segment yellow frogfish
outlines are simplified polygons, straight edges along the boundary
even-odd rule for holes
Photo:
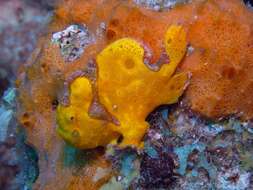
[[[153,71],[144,63],[145,51],[142,45],[136,41],[130,38],[122,38],[110,44],[97,55],[96,62],[98,68],[97,75],[96,85],[99,101],[107,110],[111,115],[117,119],[118,124],[93,117],[89,114],[89,108],[91,104],[93,96],[93,89],[90,80],[84,77],[78,77],[70,84],[70,104],[67,106],[59,105],[57,109],[57,120],[58,126],[57,131],[66,141],[77,147],[84,149],[93,148],[115,143],[121,135],[122,139],[119,146],[123,147],[130,146],[140,148],[143,146],[142,139],[150,125],[145,120],[148,114],[158,106],[164,104],[171,104],[177,102],[187,85],[189,75],[185,72],[173,75],[178,65],[185,55],[187,43],[186,40],[186,33],[182,26],[171,25],[165,34],[164,43],[165,49],[170,62],[163,64],[158,71]]]

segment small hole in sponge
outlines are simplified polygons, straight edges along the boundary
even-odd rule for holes
[[[221,73],[223,77],[231,80],[232,79],[236,76],[236,72],[235,68],[231,67],[227,67],[227,65],[225,68],[225,65],[222,69]]]
[[[173,83],[170,87],[170,90],[175,90],[176,88],[176,87]]]
[[[169,38],[167,41],[167,44],[170,44],[172,41],[173,40]]]
[[[108,40],[112,40],[114,37],[115,39],[116,33],[114,30],[108,29],[106,33],[106,36]]]
[[[59,103],[57,99],[55,99],[51,102],[52,106],[52,108],[54,111],[57,107]]]
[[[29,121],[25,121],[24,123],[23,121],[23,125],[26,127],[31,127],[31,123]]]
[[[117,140],[117,144],[120,144],[123,140],[124,139],[123,135],[120,135],[118,139]]]
[[[28,119],[29,117],[29,115],[26,111],[23,115],[23,119]]]
[[[118,26],[119,24],[119,20],[117,19],[112,19],[110,22],[111,25],[114,26]]]
[[[125,62],[125,67],[128,69],[132,69],[133,68],[135,64],[133,60],[131,59],[127,59]]]

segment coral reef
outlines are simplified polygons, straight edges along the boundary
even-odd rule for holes
[[[252,170],[249,161],[253,159],[246,156],[252,153],[252,147],[248,146],[252,141],[252,135],[248,132],[248,128],[252,123],[242,123],[236,118],[232,117],[220,122],[212,122],[201,117],[187,110],[182,106],[175,105],[169,107],[163,106],[154,111],[147,119],[150,125],[148,132],[145,137],[144,141],[145,145],[143,153],[139,153],[132,149],[119,150],[117,149],[110,153],[109,157],[120,173],[108,183],[104,187],[111,189],[122,187],[136,189],[148,189],[159,188],[182,189],[186,190],[199,188],[200,189],[248,189],[252,188]],[[123,175],[122,171],[125,167],[129,168],[129,175]],[[128,162],[128,158],[133,161]],[[141,162],[135,166],[136,162]]]
[[[30,189],[32,185],[36,179],[38,175],[38,166],[37,164],[38,160],[37,155],[33,147],[32,147],[25,142],[25,135],[23,129],[18,125],[15,117],[16,111],[16,106],[15,102],[16,96],[16,89],[11,87],[4,91],[4,94],[0,100],[1,107],[0,108],[0,118],[1,122],[0,135],[0,150],[1,154],[0,159],[0,165],[1,169],[0,176],[0,188],[6,190],[11,189],[9,190],[16,189],[25,188]]]
[[[0,144],[0,148],[1,152],[0,161],[1,170],[0,177],[0,188],[2,189],[6,189],[10,188],[11,189],[13,185],[12,184],[15,177],[18,174],[19,170],[18,165],[13,163],[14,164],[10,164],[9,165],[8,160],[12,159],[10,158],[11,152],[11,148],[15,145],[10,141],[11,142],[6,141],[8,142],[2,143]]]
[[[252,58],[253,54],[252,43],[252,19],[253,13],[246,8],[240,1],[230,1],[238,7],[228,5],[221,3],[220,5],[212,4],[204,7],[196,16],[196,20],[190,29],[189,34],[189,40],[191,45],[196,50],[185,60],[184,67],[192,71],[192,80],[187,95],[191,105],[191,108],[201,113],[206,116],[213,118],[217,118],[233,114],[237,114],[241,116],[245,119],[251,119],[253,113],[252,106],[253,102],[248,95],[252,90],[252,81],[250,76],[252,71]],[[226,10],[222,9],[223,6]]]
[[[36,40],[49,22],[51,13],[46,5],[34,4],[29,4],[28,1],[12,0],[14,1],[0,1],[0,8],[1,12],[0,19],[0,40],[1,44],[0,61],[0,129],[0,169],[0,189],[6,190],[21,189],[32,189],[32,186],[38,175],[38,158],[33,146],[29,145],[26,141],[24,129],[19,125],[16,118],[17,110],[16,98],[17,94],[17,90],[15,87],[16,72],[19,70],[19,66],[23,66],[28,59],[36,44]]]
[[[187,0],[135,0],[133,1],[139,5],[145,6],[151,9],[156,11],[160,11],[168,8],[172,8],[177,5],[180,4],[187,2]]]
[[[91,43],[93,41],[86,26],[70,25],[72,26],[70,26],[64,30],[53,34],[52,39],[53,42],[59,45],[61,52],[62,56],[64,57],[65,61],[69,62],[74,61],[74,60],[79,58],[84,51],[85,47]]]
[[[36,154],[32,153],[27,161],[17,164],[25,167],[19,169],[24,177],[19,179],[24,182],[21,187],[47,190],[48,189],[147,189],[161,187],[175,189],[241,189],[253,189],[252,176],[252,121],[241,121],[239,117],[251,120],[253,111],[251,98],[252,86],[252,11],[239,0],[208,0],[202,1],[194,0],[167,7],[163,3],[176,1],[90,0],[83,1],[75,0],[63,0],[56,9],[55,14],[48,27],[48,31],[42,35],[31,57],[27,55],[32,51],[39,31],[44,25],[37,27],[37,23],[47,23],[47,12],[35,22],[35,27],[25,20],[25,24],[18,28],[20,35],[16,35],[9,26],[2,39],[15,39],[6,42],[2,57],[6,59],[1,77],[2,84],[1,94],[13,94],[6,91],[12,71],[9,66],[17,70],[18,80],[15,82],[18,94],[18,112],[19,122],[24,126],[28,142],[36,148],[39,158],[39,177],[33,185],[38,171]],[[156,84],[157,77],[165,67],[174,68],[161,81],[173,78],[173,72],[192,72],[192,77],[185,94],[177,105],[161,107],[146,118],[146,117],[159,104],[175,102],[180,95],[172,95],[176,100],[156,102],[165,93],[166,89],[163,83]],[[69,145],[69,143],[79,148],[93,148],[101,145],[105,146],[116,137],[117,141],[113,144],[142,145],[144,150],[120,147],[110,144],[104,154],[104,149],[80,150]],[[173,41],[174,32],[166,32],[171,25],[183,26],[188,47],[185,53],[186,41]],[[52,34],[65,31],[71,29],[68,36],[54,36],[57,42],[52,44]],[[138,75],[142,76],[139,80],[143,82],[138,90],[137,85],[127,86]],[[124,46],[132,46],[138,50],[137,56],[128,48]],[[27,31],[27,27],[38,29],[35,35]],[[111,49],[125,56],[118,57],[108,51]],[[131,140],[129,133],[138,134],[138,139]],[[47,1],[35,3],[29,1],[30,5],[39,6]],[[7,117],[9,113],[1,110],[0,117]],[[2,127],[0,135],[9,134]],[[31,46],[21,40],[32,41]],[[57,130],[67,143],[56,134]],[[47,4],[47,10],[52,8],[51,3]],[[149,71],[145,75],[138,70]],[[129,94],[137,96],[130,100]],[[135,61],[126,61],[130,56]],[[137,127],[122,127],[130,124]],[[107,137],[105,132],[109,130],[108,135],[114,137]],[[149,106],[145,105],[149,101],[153,104]],[[133,86],[139,91],[135,94]],[[137,126],[135,122],[146,125]],[[27,169],[27,163],[33,163]],[[57,129],[57,121],[61,127]],[[12,60],[9,55],[15,55]],[[182,61],[183,54],[187,54]],[[118,89],[120,96],[116,96]],[[176,55],[171,50],[176,50]],[[4,96],[8,99],[12,96]],[[31,146],[29,152],[33,152]],[[171,99],[170,95],[165,98]],[[148,95],[150,100],[146,101]],[[133,104],[136,98],[137,103]],[[121,116],[126,113],[126,117]],[[119,43],[123,40],[124,44]]]
[[[37,38],[41,32],[47,25],[50,19],[51,13],[44,7],[35,7],[18,0],[12,1],[1,1],[0,5],[0,9],[2,13],[0,21],[0,38],[1,50],[0,54],[1,58],[1,74],[5,72],[9,78],[14,78],[13,76],[15,72],[13,72],[18,70],[18,65],[22,65],[22,63],[25,63],[36,45]],[[29,29],[33,28],[33,30]]]
[[[148,189],[153,188],[165,188],[171,186],[174,180],[175,182],[174,175],[174,170],[175,166],[173,158],[166,151],[158,150],[156,148],[155,152],[156,151],[158,155],[154,156],[151,156],[146,153],[145,152],[141,162],[140,169],[140,176],[141,174],[140,180],[141,186]],[[158,148],[162,149],[162,146]]]
[[[217,118],[224,117],[231,114],[240,114],[245,119],[251,119],[251,114],[252,102],[247,94],[250,94],[251,89],[251,78],[247,74],[251,73],[252,48],[251,48],[252,34],[252,18],[252,13],[240,0],[234,0],[230,1],[194,1],[186,5],[180,5],[169,11],[163,11],[155,14],[148,10],[137,9],[124,5],[117,7],[110,19],[106,33],[108,41],[117,39],[123,36],[131,36],[139,40],[144,41],[147,46],[151,48],[154,62],[160,59],[161,51],[161,41],[156,38],[161,39],[164,32],[169,24],[174,23],[178,23],[183,24],[188,34],[188,40],[191,51],[181,65],[181,69],[191,71],[193,77],[189,89],[186,94],[190,106],[193,110],[211,118]],[[242,85],[238,85],[242,81],[246,82]],[[227,94],[233,94],[228,97]],[[240,86],[240,89],[236,88]]]
[[[159,105],[175,103],[182,94],[187,84],[187,73],[182,73],[172,76],[177,66],[184,56],[186,48],[186,35],[182,27],[173,25],[168,30],[165,36],[165,47],[170,63],[164,63],[157,72],[152,71],[144,64],[145,60],[144,49],[138,43],[131,39],[125,38],[116,41],[108,46],[97,56],[96,60],[98,69],[97,74],[98,90],[99,102],[118,120],[113,123],[106,124],[107,120],[101,120],[97,121],[89,117],[88,110],[98,115],[105,114],[99,112],[97,107],[93,108],[95,111],[92,110],[92,87],[88,80],[84,78],[78,78],[71,84],[70,101],[70,106],[66,108],[59,106],[57,113],[57,118],[59,127],[58,131],[66,140],[81,148],[93,148],[99,146],[104,146],[117,138],[115,134],[120,133],[123,139],[120,146],[140,146],[140,142],[146,131],[148,126],[145,119],[152,110]],[[152,96],[156,98],[149,98]]]

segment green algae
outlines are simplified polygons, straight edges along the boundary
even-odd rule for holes
[[[206,146],[205,144],[201,143],[192,143],[194,144],[186,145],[185,145],[181,147],[176,147],[174,150],[174,152],[178,157],[180,165],[179,169],[176,171],[181,175],[185,175],[186,173],[187,163],[188,157],[192,152],[192,151],[196,149],[197,150],[200,152],[203,152],[205,150]]]
[[[63,151],[63,166],[66,167],[70,167],[81,168],[85,166],[88,163],[89,159],[89,153],[86,151],[81,150],[74,147],[66,143],[64,146]]]

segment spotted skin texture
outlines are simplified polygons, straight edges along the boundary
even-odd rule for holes
[[[116,140],[118,134],[123,135],[123,140],[120,145],[123,147],[127,146],[142,147],[142,139],[149,125],[145,120],[148,114],[159,105],[175,103],[182,94],[187,84],[188,74],[186,73],[173,74],[177,66],[184,56],[186,47],[186,36],[185,32],[181,26],[173,25],[168,30],[165,36],[165,45],[167,54],[171,61],[162,65],[159,71],[156,72],[149,69],[144,63],[145,49],[136,41],[129,38],[123,38],[114,42],[108,46],[97,55],[96,60],[98,68],[98,74],[97,81],[99,101],[108,111],[112,115],[117,119],[118,124],[108,123],[106,121],[93,119],[87,114],[92,97],[91,87],[89,81],[83,77],[77,79],[71,84],[70,91],[70,106],[66,107],[59,106],[57,114],[59,128],[58,132],[64,139],[81,148],[93,148],[97,146],[103,146]]]
[[[100,146],[104,146],[109,143],[113,139],[118,137],[117,133],[113,132],[108,126],[107,128],[108,122],[102,120],[98,120],[91,118],[88,114],[89,107],[92,99],[92,91],[90,83],[88,79],[84,77],[80,77],[73,81],[70,88],[70,106],[64,107],[66,106],[59,105],[57,108],[57,119],[58,125],[57,132],[68,142],[80,148],[94,148]]]

